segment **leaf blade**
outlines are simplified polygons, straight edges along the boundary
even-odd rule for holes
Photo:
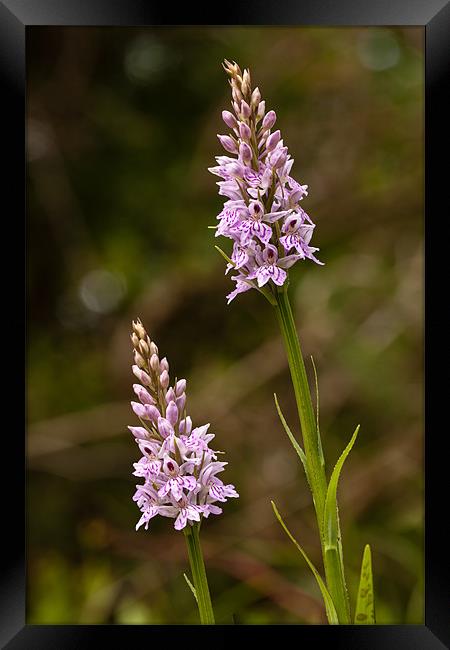
[[[323,450],[321,440],[320,428],[319,423],[319,394],[318,377],[316,368],[314,360],[311,354],[311,360],[313,368],[315,380],[316,407],[316,425],[318,444],[318,450],[321,463],[324,468],[325,462]]]
[[[357,624],[366,624],[370,625],[376,623],[375,616],[373,578],[371,552],[370,545],[366,544],[363,555],[361,566],[360,580],[358,589],[354,623]]]
[[[274,393],[274,399],[277,411],[281,422],[291,442],[303,465],[308,482],[310,484],[309,480],[307,468],[307,463],[306,456],[303,450],[292,433],[282,412],[280,407],[276,393]]]
[[[277,519],[287,535],[300,552],[311,570],[317,582],[323,598],[326,610],[328,620],[330,624],[337,624],[339,623],[334,604],[322,578],[316,568],[300,545],[295,539],[287,527],[282,518],[274,502],[271,500],[271,504]]]
[[[194,586],[191,582],[185,572],[183,575],[187,584],[189,587],[194,596],[194,597],[198,604],[198,600],[196,590]]]
[[[337,499],[337,488],[340,475],[343,465],[351,450],[356,440],[360,427],[358,424],[349,442],[339,458],[333,470],[329,483],[325,502],[324,515],[324,541],[326,546],[337,546],[338,538],[338,522]]]
[[[327,576],[327,582],[331,591],[341,622],[350,623],[351,619],[350,606],[345,577],[339,518],[337,502],[337,489],[340,476],[344,463],[354,445],[361,425],[357,425],[352,437],[339,458],[333,470],[328,487],[325,501],[323,519],[323,542],[327,560],[328,571]]]

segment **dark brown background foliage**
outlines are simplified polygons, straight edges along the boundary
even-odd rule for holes
[[[301,467],[276,416],[272,393],[276,391],[289,422],[296,428],[295,406],[280,338],[270,306],[255,292],[241,296],[228,308],[224,299],[230,287],[210,229],[221,206],[213,177],[206,170],[219,150],[215,134],[224,132],[219,113],[229,105],[229,91],[220,63],[225,56],[249,67],[269,106],[278,110],[280,128],[294,158],[295,177],[311,187],[304,206],[317,224],[315,239],[326,267],[301,262],[292,273],[292,292],[305,358],[313,355],[319,372],[321,427],[329,470],[359,422],[361,435],[344,471],[339,494],[350,591],[354,595],[364,543],[372,543],[379,623],[419,623],[423,621],[422,378],[423,46],[421,29],[249,28],[32,28],[28,33],[28,396],[28,623],[168,623],[197,621],[195,604],[182,576],[187,567],[183,536],[174,531],[169,520],[154,521],[149,532],[133,530],[139,514],[131,499],[136,479],[130,475],[137,450],[125,425],[135,423],[128,403],[132,395],[130,321],[139,315],[178,376],[188,377],[190,411],[196,423],[212,422],[218,448],[228,452],[227,478],[237,485],[241,498],[226,505],[222,516],[206,522],[202,535],[218,622],[254,623],[325,622],[319,592],[300,555],[274,520],[269,500],[274,498],[286,521],[316,563],[320,563],[312,509]]]

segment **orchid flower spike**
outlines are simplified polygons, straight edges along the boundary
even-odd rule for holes
[[[217,461],[217,452],[210,448],[209,444],[215,435],[209,432],[209,424],[193,428],[192,421],[186,410],[186,379],[180,379],[170,386],[169,365],[166,358],[160,360],[158,348],[148,335],[140,319],[132,323],[131,339],[134,350],[133,372],[138,382],[132,386],[139,401],[131,401],[132,409],[140,421],[140,426],[129,426],[142,456],[134,465],[133,475],[144,480],[143,484],[136,485],[136,491],[133,497],[141,513],[136,530],[143,526],[147,531],[151,519],[158,515],[175,519],[174,528],[180,530],[211,515],[218,515],[223,511],[216,503],[225,503],[227,499],[239,496],[232,484],[225,485],[217,475],[223,471],[226,463]]]
[[[231,88],[233,113],[227,110],[222,111],[223,122],[232,131],[227,135],[219,135],[219,140],[228,155],[216,156],[217,165],[209,168],[210,172],[222,178],[218,183],[219,195],[226,197],[223,208],[217,217],[219,221],[215,236],[224,236],[233,240],[233,251],[227,271],[234,267],[239,273],[231,277],[237,286],[227,297],[229,303],[240,293],[256,287],[263,292],[275,293],[288,283],[288,273],[284,270],[300,260],[309,259],[318,264],[324,264],[313,255],[320,249],[309,245],[315,225],[298,203],[308,194],[308,186],[297,182],[290,174],[294,161],[290,156],[279,129],[272,131],[278,118],[274,110],[266,111],[265,103],[258,88],[252,89],[249,69],[242,72],[237,63],[225,60],[223,66],[228,76]],[[293,248],[296,253],[287,255]]]

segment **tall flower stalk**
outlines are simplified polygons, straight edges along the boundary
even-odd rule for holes
[[[226,199],[218,218],[215,235],[231,239],[232,249],[229,255],[216,246],[227,262],[226,272],[235,271],[231,278],[236,286],[227,297],[229,303],[242,293],[252,289],[259,290],[274,308],[287,355],[297,407],[303,443],[302,448],[288,426],[275,396],[276,407],[283,425],[303,465],[315,509],[325,574],[325,581],[290,533],[273,503],[274,512],[291,540],[296,544],[314,573],[323,597],[329,623],[347,624],[352,621],[350,603],[346,584],[336,495],[339,476],[343,464],[355,441],[359,426],[339,459],[328,480],[319,427],[317,377],[316,382],[317,410],[315,414],[294,318],[288,295],[289,269],[299,261],[308,259],[321,265],[315,254],[319,249],[311,245],[315,224],[300,204],[308,194],[308,186],[297,182],[291,175],[293,161],[283,141],[280,130],[274,130],[277,118],[275,111],[267,111],[258,87],[253,89],[249,70],[242,71],[238,65],[225,60],[224,69],[228,76],[232,94],[231,111],[222,111],[222,119],[230,132],[217,137],[228,155],[216,156],[217,165],[208,169],[218,177],[219,194]],[[361,616],[355,622],[374,622],[372,591],[367,587],[371,566],[369,549],[362,574],[356,610]]]
[[[215,436],[208,432],[209,424],[193,428],[192,420],[186,410],[186,379],[176,380],[170,387],[169,364],[165,357],[160,360],[158,348],[148,335],[139,318],[132,326],[131,338],[134,350],[134,364],[131,369],[139,382],[132,386],[139,401],[132,401],[131,405],[142,426],[128,426],[133,435],[141,454],[140,460],[134,464],[134,476],[144,479],[144,483],[137,485],[133,499],[142,513],[135,530],[143,526],[147,531],[151,519],[158,515],[174,519],[174,529],[184,531],[194,586],[186,579],[197,600],[201,624],[215,624],[214,615],[199,536],[202,520],[210,515],[219,515],[223,511],[216,502],[225,503],[229,497],[239,497],[233,485],[223,483],[218,476],[228,463],[216,460],[221,452],[212,450],[208,445]]]

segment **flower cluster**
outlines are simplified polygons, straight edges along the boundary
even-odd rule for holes
[[[216,459],[221,452],[210,449],[209,444],[215,436],[208,432],[209,424],[192,429],[192,420],[186,413],[186,379],[179,379],[170,387],[169,367],[166,357],[160,360],[157,346],[151,341],[139,319],[132,324],[133,330],[131,337],[134,349],[134,364],[131,369],[139,382],[132,386],[139,401],[132,401],[131,406],[143,426],[129,426],[142,455],[139,461],[135,463],[133,475],[144,479],[144,483],[137,486],[133,498],[142,513],[135,530],[144,525],[147,530],[150,519],[157,515],[175,518],[174,528],[178,530],[211,514],[219,514],[223,511],[215,502],[225,502],[227,498],[239,496],[232,484],[226,485],[217,477],[227,463]]]
[[[226,272],[233,268],[239,273],[231,277],[237,287],[227,296],[229,304],[238,294],[253,288],[275,291],[275,285],[283,286],[287,279],[286,270],[298,260],[309,258],[317,263],[322,264],[314,255],[318,248],[312,247],[310,243],[315,225],[299,203],[307,193],[307,185],[300,185],[290,174],[293,162],[283,141],[279,130],[273,130],[276,120],[276,113],[272,110],[267,112],[258,87],[252,90],[249,70],[242,72],[237,64],[225,60],[224,67],[230,79],[233,113],[224,109],[222,113],[223,120],[232,132],[227,135],[218,135],[219,140],[225,150],[236,157],[225,155],[216,157],[217,165],[208,170],[222,179],[218,182],[219,194],[227,198],[220,213],[216,236],[222,235],[233,240],[231,259]]]

